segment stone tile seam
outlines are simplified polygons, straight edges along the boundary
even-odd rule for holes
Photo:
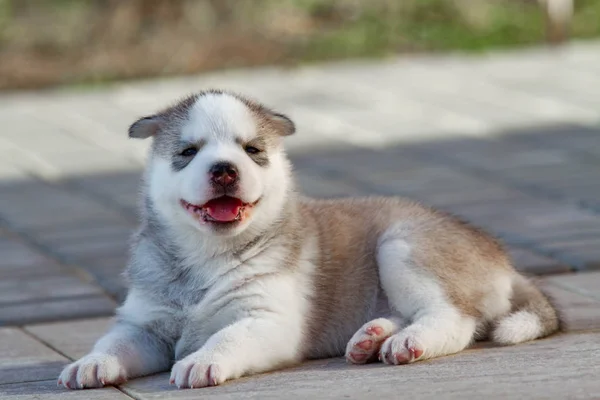
[[[16,301],[0,301],[0,307],[9,307],[25,305],[31,305],[61,301],[70,300],[80,300],[91,299],[104,296],[103,290],[99,290],[98,292],[94,292],[87,294],[74,295],[70,296],[66,296],[46,297],[37,299]]]
[[[552,281],[553,282],[548,282],[548,284],[567,291],[581,296],[595,301],[600,303],[600,294],[595,294],[590,292],[586,290],[583,290],[574,285],[562,282],[558,282]]]
[[[41,243],[27,233],[13,226],[0,216],[0,227],[17,237],[28,245],[32,247],[43,255],[56,263],[67,272],[70,273],[84,282],[90,284],[94,285],[100,288],[100,293],[115,301],[117,300],[103,287],[95,276],[84,268],[69,261],[68,258],[54,251],[49,247]]]
[[[590,204],[584,200],[579,199],[575,201],[555,190],[540,187],[539,185],[518,182],[517,180],[509,178],[493,172],[488,171],[484,168],[462,163],[454,158],[438,153],[434,156],[428,151],[420,149],[413,149],[416,158],[429,163],[433,163],[439,166],[453,168],[460,172],[470,176],[488,181],[494,181],[508,188],[517,190],[525,194],[563,204],[570,204],[576,206],[579,210],[587,211],[600,216],[600,204],[596,205]]]
[[[51,344],[27,329],[27,325],[23,327],[18,327],[19,330],[26,335],[36,341],[42,344],[56,353],[67,359],[70,363],[71,362],[76,360],[70,357]],[[122,388],[116,386],[114,387],[125,395],[131,398],[138,399],[137,397],[133,397],[128,393],[124,392]],[[30,382],[38,382],[47,381],[51,382],[53,380],[44,379],[39,380],[28,381]],[[24,383],[23,381],[18,383]]]

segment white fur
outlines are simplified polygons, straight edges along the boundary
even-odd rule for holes
[[[230,141],[232,133],[233,134],[244,140],[248,140],[252,138],[256,135],[256,122],[250,111],[244,103],[233,96],[225,94],[209,94],[199,97],[190,111],[188,120],[182,127],[182,139],[188,141],[195,141],[203,139],[211,138],[216,141]]]
[[[392,231],[382,236],[377,255],[382,286],[388,297],[391,308],[401,316],[412,321],[410,325],[388,338],[381,347],[380,354],[383,361],[389,363],[400,363],[395,356],[399,354],[405,356],[408,363],[417,360],[408,353],[411,346],[420,349],[423,353],[422,357],[429,358],[459,352],[468,346],[473,338],[477,322],[472,318],[464,316],[448,300],[442,288],[434,278],[411,263],[411,246],[400,233],[395,240]]]
[[[222,279],[213,280],[209,291],[199,304],[190,309],[187,318],[198,321],[215,332],[198,351],[188,355],[172,368],[171,381],[179,387],[199,387],[219,384],[226,380],[273,369],[274,366],[290,364],[300,361],[300,347],[309,305],[308,300],[312,295],[311,277],[315,267],[309,260],[314,252],[314,241],[305,246],[298,270],[285,275],[275,274],[280,268],[279,261],[281,256],[279,247],[271,248],[264,254],[247,262],[242,268],[237,268]],[[253,282],[254,277],[267,275],[273,274],[271,278]],[[239,290],[231,291],[232,286],[240,286]]]
[[[538,316],[526,310],[522,310],[509,315],[499,321],[493,332],[493,340],[498,343],[503,344],[515,344],[536,339],[540,336],[543,329],[540,320]]]
[[[251,217],[236,229],[229,232],[229,236],[237,236],[251,225],[254,231],[260,232],[267,228],[280,213],[285,201],[285,191],[289,186],[291,168],[282,147],[270,155],[268,167],[260,167],[250,159],[238,142],[250,140],[256,133],[256,122],[247,108],[241,101],[230,95],[208,95],[200,97],[192,108],[189,118],[181,123],[182,140],[191,143],[205,142],[199,153],[183,171],[176,172],[171,169],[170,160],[156,157],[151,159],[148,173],[149,193],[158,210],[174,229],[183,242],[191,242],[192,254],[203,254],[198,249],[199,244],[195,234],[197,230],[207,234],[203,239],[202,247],[212,254],[217,250],[227,251],[227,246],[221,249],[227,241],[212,237],[210,228],[190,217],[180,204],[181,199],[193,204],[203,204],[213,198],[207,172],[213,164],[219,161],[228,161],[237,166],[240,173],[240,199],[247,203],[253,203],[260,199],[259,203],[255,206]]]

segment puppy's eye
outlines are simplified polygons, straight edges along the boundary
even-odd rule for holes
[[[244,149],[246,153],[251,154],[257,154],[261,152],[261,150],[253,146],[245,146]]]
[[[198,150],[194,147],[190,147],[185,149],[180,153],[181,156],[186,157],[191,157],[197,154]]]

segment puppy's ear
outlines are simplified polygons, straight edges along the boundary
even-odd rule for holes
[[[282,114],[278,113],[272,113],[271,118],[272,122],[274,123],[275,127],[281,136],[288,136],[294,134],[296,130],[294,122],[288,117]]]
[[[129,128],[128,133],[130,138],[135,138],[144,139],[149,137],[154,136],[158,133],[162,125],[163,121],[161,117],[154,115],[156,116],[151,116],[142,118],[133,123]]]

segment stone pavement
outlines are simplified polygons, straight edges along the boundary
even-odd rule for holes
[[[273,68],[208,74],[201,76],[116,84],[101,88],[0,94],[0,326],[0,399],[53,398],[114,399],[187,398],[397,398],[401,396],[420,398],[600,398],[600,122],[600,42],[574,43],[556,51],[534,49],[477,56],[419,56],[378,61],[343,62],[287,70]],[[352,368],[339,359],[311,362],[294,369],[239,380],[216,388],[174,391],[165,374],[132,381],[122,387],[83,392],[66,392],[56,387],[55,377],[68,361],[83,355],[108,326],[113,309],[123,297],[124,285],[119,274],[126,260],[127,240],[136,222],[136,195],[147,143],[127,140],[126,128],[137,117],[153,111],[191,91],[211,87],[228,88],[252,95],[290,115],[298,124],[298,134],[288,142],[301,188],[307,194],[325,197],[379,193],[409,196],[460,215],[498,234],[508,245],[519,269],[538,276],[564,312],[568,332],[540,341],[503,349],[484,344],[458,355],[396,368],[373,365]]]

